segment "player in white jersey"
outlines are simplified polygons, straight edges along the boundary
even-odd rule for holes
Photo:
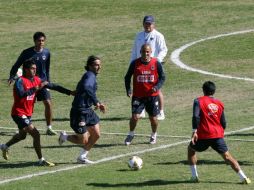
[[[143,44],[149,44],[152,50],[151,56],[157,58],[159,62],[163,63],[163,61],[167,54],[168,49],[167,48],[165,40],[163,34],[162,34],[155,29],[155,21],[153,16],[149,15],[144,17],[143,21],[143,25],[144,31],[138,33],[136,36],[132,50],[130,63],[141,56],[140,51]],[[159,98],[159,104],[160,112],[158,116],[157,115],[158,120],[163,120],[165,119],[164,108],[164,99],[162,93],[160,89]],[[141,117],[145,117],[145,113],[143,109],[143,114],[142,112]]]

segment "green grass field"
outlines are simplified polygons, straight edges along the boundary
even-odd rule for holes
[[[89,158],[98,162],[93,165],[79,165],[75,163],[81,147],[67,142],[62,147],[58,145],[57,136],[50,137],[45,135],[44,106],[40,103],[36,104],[33,118],[35,126],[41,130],[42,149],[44,157],[56,163],[55,168],[40,167],[36,166],[37,159],[32,146],[32,139],[29,135],[27,139],[11,147],[9,162],[0,157],[0,190],[81,189],[180,189],[188,190],[193,189],[200,190],[217,189],[234,190],[253,189],[253,184],[246,186],[240,184],[239,178],[228,165],[224,164],[222,158],[211,150],[198,154],[198,171],[202,183],[194,184],[188,182],[191,175],[187,161],[186,148],[191,134],[192,100],[202,94],[201,87],[204,81],[211,80],[215,82],[217,86],[216,97],[220,98],[225,104],[225,109],[228,125],[227,132],[234,131],[254,126],[254,90],[253,82],[241,80],[221,78],[192,72],[179,68],[170,61],[170,55],[172,51],[187,43],[211,36],[254,28],[254,18],[253,14],[254,4],[253,0],[211,0],[207,1],[197,0],[106,0],[72,0],[46,0],[8,1],[0,0],[0,94],[0,143],[5,143],[15,132],[16,127],[10,116],[10,112],[13,101],[12,96],[12,88],[7,85],[10,70],[22,50],[33,45],[32,36],[35,31],[44,31],[47,36],[46,46],[50,49],[52,55],[51,70],[51,80],[73,90],[84,71],[84,65],[88,55],[95,54],[102,58],[103,66],[101,73],[98,77],[98,98],[106,104],[108,109],[106,114],[97,113],[101,116],[101,126],[102,136],[90,153]],[[142,20],[145,14],[151,14],[155,16],[157,29],[164,34],[169,50],[164,68],[167,78],[162,90],[165,97],[165,107],[166,119],[160,122],[158,143],[154,145],[147,144],[151,132],[148,119],[139,120],[136,133],[141,135],[135,138],[132,146],[126,147],[123,142],[128,131],[128,125],[130,114],[130,99],[126,97],[123,79],[128,67],[132,44],[136,33],[142,30]],[[181,60],[189,66],[212,72],[240,77],[254,78],[254,32],[242,34],[205,41],[186,49],[181,55]],[[231,152],[238,160],[246,174],[254,181],[254,138],[254,130],[249,130],[228,135],[226,140]],[[71,132],[69,125],[69,111],[71,106],[72,98],[52,91],[54,119],[53,126],[57,131],[65,130]],[[140,156],[144,163],[143,169],[139,171],[130,171],[127,165],[128,158],[134,154]],[[21,179],[25,176],[30,178]]]

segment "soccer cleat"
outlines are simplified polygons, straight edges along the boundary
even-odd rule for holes
[[[193,183],[199,183],[200,181],[198,177],[197,176],[193,176],[190,178],[190,182]]]
[[[156,136],[151,136],[150,139],[149,143],[152,144],[156,144],[156,138],[157,140]]]
[[[78,157],[77,159],[77,163],[82,164],[94,164],[95,162],[90,160],[86,158],[82,158]]]
[[[48,128],[46,132],[46,135],[52,136],[57,135],[57,134],[58,133],[53,130],[49,128]]]
[[[51,167],[55,166],[55,164],[51,162],[44,160],[40,161],[39,162],[39,166],[46,166]]]
[[[158,115],[157,114],[157,119],[160,120],[164,120],[165,119],[165,115],[163,110],[162,109]]]
[[[132,140],[133,140],[134,136],[128,135],[127,136],[125,140],[125,145],[130,145]]]
[[[145,118],[146,117],[145,113],[145,109],[143,109],[139,116],[141,118]]]
[[[59,145],[62,145],[66,140],[65,141],[64,136],[67,134],[65,133],[67,132],[63,131],[61,132],[60,133],[60,137],[59,135],[58,141]]]
[[[245,184],[251,184],[251,180],[248,178],[247,178],[243,179],[244,180],[240,183]]]
[[[1,147],[2,153],[3,158],[6,160],[8,160],[9,156],[8,152],[8,148],[5,148]]]

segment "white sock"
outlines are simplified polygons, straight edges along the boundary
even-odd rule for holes
[[[69,135],[65,133],[65,134],[62,135],[63,140],[66,141],[67,141],[68,136]]]
[[[89,152],[90,151],[88,151],[84,149],[83,148],[80,152],[80,158],[86,158]]]
[[[47,129],[52,129],[52,127],[53,126],[49,125],[48,124]]]
[[[198,177],[197,169],[196,165],[191,165],[190,168],[191,168],[191,172],[193,177]]]
[[[239,175],[241,180],[246,179],[247,178],[243,171],[241,170],[239,170],[238,175]]]
[[[152,137],[156,137],[157,136],[157,132],[154,133],[153,131],[151,134]]]
[[[134,131],[129,131],[129,135],[131,136],[134,136]]]
[[[40,160],[39,158],[39,163],[43,162],[45,160],[43,156]]]

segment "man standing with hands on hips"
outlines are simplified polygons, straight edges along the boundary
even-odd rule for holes
[[[163,61],[167,54],[168,49],[167,48],[165,40],[163,35],[155,29],[155,20],[153,16],[152,15],[148,15],[144,17],[143,21],[143,25],[144,31],[138,33],[136,36],[132,50],[131,56],[130,63],[136,59],[138,59],[141,55],[140,53],[142,45],[147,44],[149,44],[152,50],[151,55],[151,57],[153,57],[157,58],[159,62],[164,63]],[[164,99],[161,90],[159,90],[159,107],[160,111],[156,118],[159,120],[163,120],[165,119],[164,108]],[[140,115],[140,117],[145,117],[145,112],[144,109]]]

